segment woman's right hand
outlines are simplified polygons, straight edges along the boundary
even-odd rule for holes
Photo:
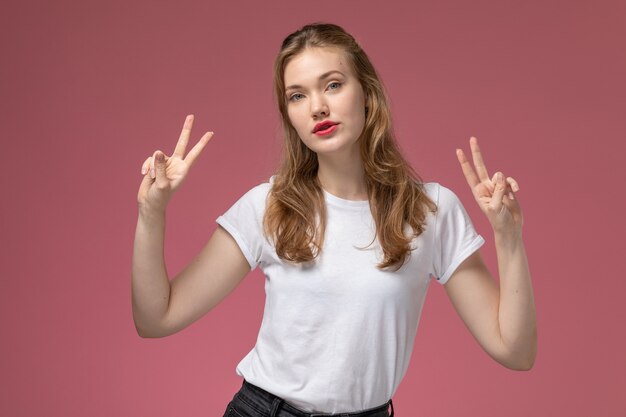
[[[174,192],[180,187],[193,163],[213,135],[213,132],[207,132],[189,152],[185,158],[184,156],[194,119],[194,115],[188,115],[186,119],[179,139],[173,154],[169,157],[157,149],[152,156],[147,158],[143,164],[141,172],[144,176],[140,186],[137,198],[140,209],[152,211],[165,211],[166,207]]]

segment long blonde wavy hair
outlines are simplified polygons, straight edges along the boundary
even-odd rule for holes
[[[340,48],[344,53],[365,94],[367,112],[365,126],[358,140],[365,173],[369,204],[376,226],[376,235],[385,258],[376,266],[380,269],[391,268],[396,271],[404,264],[411,252],[410,241],[424,231],[427,208],[434,213],[438,207],[427,195],[420,177],[403,157],[395,140],[391,124],[392,119],[387,97],[382,84],[369,58],[353,37],[338,25],[318,22],[306,25],[286,37],[274,62],[274,91],[282,121],[284,140],[281,158],[268,197],[263,222],[264,233],[272,239],[278,256],[285,261],[299,263],[313,261],[322,250],[326,226],[326,209],[323,190],[317,176],[318,166],[317,154],[307,147],[299,137],[288,116],[284,77],[285,66],[305,48],[326,47]],[[413,236],[405,236],[405,224],[411,225]]]

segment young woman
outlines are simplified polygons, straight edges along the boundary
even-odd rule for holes
[[[459,315],[483,349],[506,368],[526,371],[533,366],[537,343],[533,293],[522,237],[522,213],[515,192],[519,190],[517,181],[498,172],[490,178],[475,138],[470,139],[475,171],[460,149],[456,155],[477,203],[493,226],[500,277],[499,287],[481,258],[479,248],[484,243],[455,193],[437,182],[423,183],[402,156],[392,133],[390,110],[384,89],[370,60],[351,35],[336,24],[309,24],[285,38],[275,62],[275,93],[284,128],[284,154],[275,175],[247,192],[216,220],[219,226],[196,258],[170,282],[162,259],[166,205],[213,134],[208,131],[185,157],[194,116],[188,116],[172,156],[157,151],[144,162],[138,199],[139,213],[133,257],[132,295],[135,326],[142,337],[164,337],[189,326],[225,298],[258,265],[266,276],[266,304],[257,343],[235,369],[243,384],[227,407],[226,416],[311,416],[331,415],[383,417],[394,413],[391,399],[407,369],[426,292],[432,277],[442,285]]]

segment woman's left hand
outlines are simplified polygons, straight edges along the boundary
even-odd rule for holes
[[[523,218],[518,198],[514,193],[520,190],[516,181],[511,177],[504,177],[503,172],[497,172],[491,179],[482,158],[476,137],[470,137],[470,144],[473,160],[476,170],[474,170],[461,149],[456,150],[457,157],[460,163],[466,179],[478,204],[487,217],[493,228],[495,233],[508,234],[521,234]],[[500,174],[500,180],[497,179]]]

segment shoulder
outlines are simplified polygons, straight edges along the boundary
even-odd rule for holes
[[[264,201],[271,188],[273,180],[271,178],[267,181],[259,184],[251,188],[246,194],[247,196],[255,201]]]
[[[459,199],[455,192],[451,189],[440,183],[436,182],[425,183],[425,187],[428,184],[429,196],[436,202],[437,206],[444,210],[448,208],[452,207],[459,203]]]
[[[422,183],[423,188],[426,193],[428,197],[435,201],[437,200],[437,197],[439,192],[440,184],[437,182],[424,182],[426,183]]]
[[[423,184],[424,189],[428,196],[437,205],[438,209],[441,203],[445,206],[449,205],[450,201],[454,194],[451,190],[438,182],[427,182]]]
[[[240,195],[234,205],[236,207],[247,210],[253,210],[258,213],[264,211],[266,205],[266,201],[271,185],[270,181],[260,183],[247,190],[247,191]]]

